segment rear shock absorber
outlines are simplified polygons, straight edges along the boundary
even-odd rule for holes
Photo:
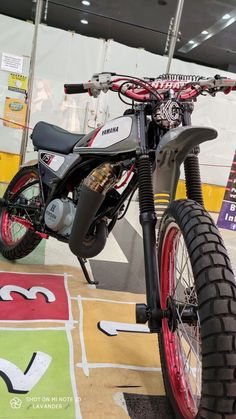
[[[189,154],[186,158],[184,162],[185,177],[186,193],[188,198],[193,200],[204,206],[204,204],[202,192],[200,172],[198,156],[199,151],[199,147],[195,147],[191,154]]]

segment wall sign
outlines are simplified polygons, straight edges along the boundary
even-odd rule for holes
[[[8,82],[8,89],[12,91],[20,92],[21,93],[25,93],[27,90],[27,86],[28,80],[27,76],[26,76],[19,74],[10,73],[9,75]]]
[[[219,227],[231,230],[236,230],[236,149],[234,155],[234,156],[229,176],[222,205],[217,224]]]
[[[6,98],[5,103],[4,111],[4,115],[3,117],[6,121],[3,122],[3,125],[8,127],[20,129],[25,125],[27,106],[24,101],[25,100],[14,98]]]
[[[1,69],[7,71],[16,73],[21,74],[23,69],[23,58],[22,56],[18,56],[6,53],[2,53],[1,65]]]

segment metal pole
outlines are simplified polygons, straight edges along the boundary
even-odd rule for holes
[[[182,12],[183,8],[184,0],[179,0],[176,12],[173,28],[171,36],[169,51],[168,57],[168,61],[166,71],[166,73],[169,73],[170,71],[171,62],[174,54],[176,43],[177,42],[179,29]]]
[[[28,82],[27,108],[26,120],[25,127],[23,132],[20,153],[20,158],[21,164],[24,162],[26,151],[28,139],[28,135],[29,131],[28,127],[30,119],[31,106],[33,89],[34,76],[36,60],[37,41],[38,35],[38,28],[41,21],[43,5],[43,0],[34,0],[38,3],[36,3],[35,26],[34,35],[32,45],[31,57],[30,62]]]

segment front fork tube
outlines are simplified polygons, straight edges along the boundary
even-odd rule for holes
[[[185,158],[184,163],[185,180],[186,192],[187,198],[195,201],[204,206],[201,182],[200,169],[199,164],[198,155],[200,151],[200,147],[196,146],[189,155]],[[182,122],[183,126],[191,126],[191,113],[193,109],[191,109],[191,104],[186,103],[184,106],[184,109]]]
[[[191,199],[197,202],[201,205],[204,206],[203,196],[202,191],[200,171],[198,156],[200,150],[199,146],[194,148],[190,154],[185,158],[184,163],[185,178],[186,192],[188,199]]]
[[[143,235],[144,256],[146,288],[147,304],[136,304],[136,321],[139,323],[146,323],[147,321],[151,332],[159,332],[161,325],[161,321],[163,317],[160,307],[159,276],[157,259],[156,238],[155,226],[157,221],[155,212],[152,181],[152,169],[150,159],[146,153],[140,156],[138,163],[139,185],[140,222],[142,227]]]

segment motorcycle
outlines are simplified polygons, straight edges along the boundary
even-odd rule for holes
[[[176,418],[236,418],[236,381],[235,377],[236,353],[236,294],[235,279],[228,255],[219,232],[211,217],[204,208],[198,158],[199,144],[217,137],[216,129],[191,125],[191,115],[195,102],[200,94],[230,93],[236,86],[235,80],[218,76],[211,78],[165,74],[155,79],[134,77],[112,73],[97,73],[86,84],[65,84],[65,94],[87,93],[96,98],[102,92],[114,91],[129,106],[122,116],[107,122],[86,135],[70,133],[56,126],[43,122],[37,123],[31,136],[34,147],[38,152],[38,164],[24,165],[11,181],[0,203],[0,251],[5,258],[12,260],[21,258],[32,252],[43,238],[53,237],[68,244],[71,250],[78,258],[89,282],[89,277],[84,265],[85,259],[94,257],[103,250],[108,236],[117,221],[125,215],[134,193],[138,188],[140,219],[143,235],[146,293],[146,302],[136,305],[136,323],[148,324],[151,333],[157,333],[165,389]],[[174,200],[182,163],[185,169],[186,199]],[[125,98],[131,99],[131,103],[126,102]]]

